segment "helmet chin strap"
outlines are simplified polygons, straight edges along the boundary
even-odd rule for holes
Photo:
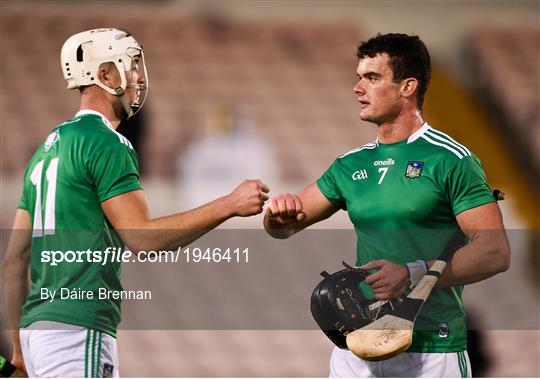
[[[132,108],[128,100],[125,95],[125,91],[120,87],[119,87],[115,89],[115,93],[116,95],[119,99],[127,115],[127,119],[129,119],[134,113]]]

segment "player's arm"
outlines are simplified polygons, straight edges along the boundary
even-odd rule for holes
[[[102,207],[107,218],[119,233],[126,244],[132,251],[167,250],[175,250],[179,247],[184,247],[231,217],[238,216],[244,217],[258,214],[262,212],[264,203],[268,198],[267,194],[269,189],[265,184],[258,180],[247,180],[243,182],[228,195],[217,199],[200,207],[188,211],[154,219],[150,217],[149,208],[144,191],[138,190],[125,193],[102,202]]]
[[[457,251],[443,272],[438,282],[438,286],[442,287],[446,286],[463,285],[480,281],[507,270],[510,264],[510,248],[498,203],[493,202],[467,210],[457,215],[456,219],[460,227],[469,237],[470,243]]]
[[[508,269],[510,261],[510,249],[504,227],[501,212],[496,202],[479,206],[460,213],[456,218],[460,227],[469,237],[470,243],[457,251],[446,267],[437,283],[437,287],[444,287],[469,284],[483,280]],[[405,266],[393,263],[386,260],[375,260],[360,267],[367,270],[376,269],[380,270],[366,278],[365,282],[371,286],[377,299],[385,299],[394,298],[404,293],[408,285],[408,275]],[[428,267],[432,265],[434,261],[428,261]]]
[[[293,194],[283,194],[273,198],[269,202],[268,208],[264,218],[264,227],[268,234],[275,238],[282,239],[289,237],[301,230],[315,223],[326,219],[332,215],[338,210],[321,192],[316,183],[313,183],[295,195]]]
[[[18,368],[24,370],[24,364],[19,337],[19,324],[21,317],[21,310],[28,292],[28,286],[27,279],[30,256],[31,232],[31,221],[28,212],[19,208],[16,213],[14,224],[9,240],[6,253],[2,263],[3,281],[3,299],[8,325],[11,332],[13,352],[12,364]]]

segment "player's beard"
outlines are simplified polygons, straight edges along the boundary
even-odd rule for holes
[[[119,98],[118,97],[116,102],[114,102],[113,107],[114,113],[117,119],[121,121],[129,119],[128,118],[128,114]]]

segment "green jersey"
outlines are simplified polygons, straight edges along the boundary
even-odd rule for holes
[[[479,159],[465,147],[447,135],[430,127],[427,123],[406,140],[392,144],[370,143],[339,157],[317,182],[318,187],[331,203],[348,212],[358,238],[356,255],[358,266],[380,258],[399,264],[420,260],[432,260],[437,258],[457,227],[455,216],[464,211],[494,201]],[[466,328],[461,286],[438,288],[433,291],[416,320],[413,343],[408,352],[450,352],[466,350]]]
[[[30,266],[31,288],[22,311],[21,326],[25,327],[36,321],[46,320],[60,322],[95,329],[115,336],[117,326],[120,321],[120,300],[98,298],[99,290],[121,291],[121,267],[119,262],[108,262],[103,265],[86,255],[75,256],[70,252],[104,252],[108,249],[124,247],[120,237],[107,220],[101,207],[103,201],[126,192],[140,189],[137,156],[132,146],[127,139],[115,131],[109,121],[98,112],[84,110],[77,113],[74,118],[54,128],[27,165],[19,208],[29,212],[33,225]],[[54,263],[47,254],[54,252],[66,252],[65,261]],[[83,296],[91,291],[95,296]],[[53,298],[49,296],[53,292],[57,295]]]

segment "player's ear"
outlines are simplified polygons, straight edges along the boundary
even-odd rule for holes
[[[104,84],[112,88],[115,88],[117,83],[117,78],[119,78],[118,72],[115,65],[110,62],[101,64],[98,70],[98,79]]]
[[[401,95],[404,97],[409,97],[414,95],[416,90],[418,86],[418,80],[415,78],[408,78],[402,81],[401,90]]]

